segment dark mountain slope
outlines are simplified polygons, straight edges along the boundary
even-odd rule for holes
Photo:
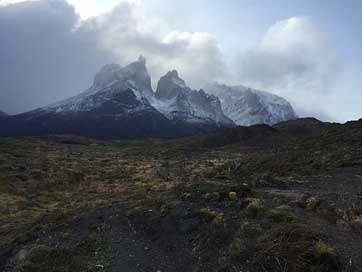
[[[267,146],[271,147],[276,146],[287,146],[298,143],[312,143],[324,145],[328,143],[345,141],[344,145],[358,141],[358,137],[362,137],[362,120],[350,122],[344,124],[330,123],[322,122],[314,118],[302,118],[279,123],[273,126],[265,125],[258,125],[247,127],[239,127],[227,129],[222,132],[210,135],[198,137],[189,140],[189,144],[196,147],[203,147],[207,148],[214,147],[225,147],[234,145],[245,146]]]

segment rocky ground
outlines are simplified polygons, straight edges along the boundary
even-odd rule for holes
[[[99,141],[73,136],[59,136],[0,139],[0,254],[0,271],[162,271],[362,271],[362,124],[358,122],[341,125],[325,124],[312,120],[303,120],[270,127],[264,126],[233,129],[217,135],[176,140],[122,141]]]

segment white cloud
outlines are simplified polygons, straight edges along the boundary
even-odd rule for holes
[[[286,97],[298,108],[303,115],[317,114],[319,116],[324,116],[329,113],[320,113],[327,110],[320,102],[329,92],[339,69],[338,61],[327,38],[310,17],[293,17],[279,22],[269,28],[258,46],[248,52],[242,54],[238,59],[237,68],[238,78],[250,85],[277,93]]]
[[[200,32],[187,32],[175,30],[165,22],[158,18],[150,18],[143,13],[142,5],[127,2],[123,2],[118,5],[110,12],[85,21],[79,27],[78,32],[82,35],[97,37],[97,41],[103,49],[112,52],[115,62],[126,64],[134,60],[141,54],[147,58],[148,66],[155,83],[161,75],[172,69],[177,69],[180,73],[191,86],[198,88],[204,85],[204,82],[221,76],[224,69],[223,57],[220,50],[217,40],[210,33]]]
[[[92,17],[111,11],[115,6],[121,2],[125,2],[139,4],[141,0],[65,0],[72,5],[83,20]],[[39,1],[43,0],[0,0],[0,6],[4,6],[7,5],[20,3],[24,2]]]
[[[87,19],[110,11],[121,2],[134,3],[134,4],[139,3],[140,3],[139,0],[67,0],[67,2],[74,6],[76,11],[80,15],[82,19]]]
[[[40,1],[38,0],[0,0],[0,7],[2,6],[13,5],[11,4],[16,4],[24,2]]]

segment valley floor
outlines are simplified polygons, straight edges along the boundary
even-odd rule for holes
[[[338,146],[332,141],[317,142],[313,141],[293,142],[284,147],[238,144],[214,146],[200,144],[200,138],[166,141],[99,141],[72,136],[50,136],[9,139],[0,139],[0,271],[118,271],[200,271],[362,271],[362,157],[360,141]]]

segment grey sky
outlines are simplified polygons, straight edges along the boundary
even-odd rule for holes
[[[356,0],[345,1],[329,0],[296,0],[290,1],[278,0],[268,1],[258,0],[200,1],[152,0],[87,0],[68,0],[75,6],[75,10],[64,0],[45,0],[7,5],[11,0],[0,0],[0,109],[12,113],[25,111],[71,96],[84,90],[91,84],[94,73],[103,65],[110,62],[125,64],[137,58],[139,54],[145,54],[154,83],[161,75],[174,68],[178,69],[181,75],[192,87],[201,88],[209,79],[261,88],[283,96],[290,100],[301,116],[312,115],[325,120],[344,121],[362,117],[362,80],[360,76],[362,69],[362,15],[362,1]],[[99,13],[106,10],[110,11],[103,15]]]

